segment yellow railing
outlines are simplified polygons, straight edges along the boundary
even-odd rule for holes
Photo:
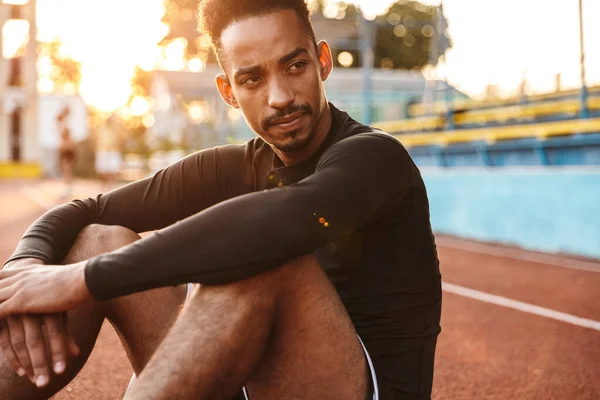
[[[484,124],[492,122],[504,122],[521,119],[527,119],[556,114],[568,115],[573,117],[577,115],[580,109],[580,103],[576,100],[564,100],[560,101],[547,102],[498,108],[484,109],[461,112],[454,115],[454,119],[455,125],[459,126],[469,124]],[[403,120],[383,122],[373,124],[378,128],[386,132],[391,133],[417,132],[428,130],[441,130],[444,126],[444,119],[440,116],[434,116],[430,117],[421,117]],[[588,106],[590,110],[600,110],[600,97],[588,98]]]
[[[401,120],[396,121],[380,122],[375,123],[374,126],[381,130],[389,133],[400,132],[417,132],[427,130],[441,129],[444,125],[444,119],[440,116],[435,116],[431,117],[425,117]]]
[[[453,110],[477,109],[491,107],[500,107],[514,105],[520,101],[516,98],[507,99],[488,101],[478,101],[469,99],[461,100],[455,100],[452,104]],[[421,103],[411,105],[409,108],[409,114],[414,117],[422,116],[431,111],[434,113],[442,113],[446,111],[447,105],[443,102],[437,102],[433,104],[433,110],[426,105]],[[573,89],[545,94],[528,96],[527,101],[536,101],[551,100],[563,96],[574,96],[579,93],[579,89]],[[600,94],[600,86],[596,86],[588,88],[588,94]]]
[[[24,163],[4,162],[0,162],[0,179],[36,179],[42,177],[43,173],[42,167],[36,163]]]
[[[434,145],[443,145],[476,141],[483,141],[491,143],[501,140],[532,138],[545,138],[553,136],[568,135],[579,133],[583,134],[587,133],[600,132],[600,118],[582,119],[523,125],[518,125],[484,128],[455,130],[438,133],[399,134],[394,136],[399,140],[407,147]]]

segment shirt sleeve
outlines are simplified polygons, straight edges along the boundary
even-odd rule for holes
[[[341,141],[327,149],[319,161],[314,174],[290,186],[243,195],[220,203],[137,242],[113,252],[90,259],[86,266],[86,283],[94,297],[101,300],[163,286],[192,282],[204,284],[220,284],[243,279],[277,267],[295,257],[310,253],[350,231],[359,229],[369,221],[384,215],[403,199],[411,182],[411,161],[405,149],[391,136],[375,134],[361,134]]]
[[[222,168],[215,148],[193,154],[156,173],[153,177],[137,181],[96,197],[82,200],[76,200],[48,211],[30,226],[18,244],[16,250],[7,262],[21,258],[38,258],[49,264],[61,263],[81,230],[89,224],[121,225],[138,233],[163,228],[193,214],[218,202],[222,193],[218,183]]]

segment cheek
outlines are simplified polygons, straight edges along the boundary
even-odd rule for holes
[[[239,106],[243,116],[247,123],[252,129],[256,131],[260,131],[261,127],[262,118],[262,109],[260,105],[261,104],[257,97],[253,96],[248,96],[237,99]]]
[[[319,103],[322,89],[322,82],[318,73],[318,71],[314,70],[304,74],[303,79],[298,80],[296,87],[297,89],[297,93],[301,95],[301,101],[308,102],[314,106]]]

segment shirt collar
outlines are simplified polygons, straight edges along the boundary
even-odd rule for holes
[[[274,156],[272,168],[269,174],[268,188],[283,187],[297,182],[314,173],[317,163],[324,151],[334,143],[344,118],[345,113],[337,109],[333,104],[329,103],[331,115],[331,125],[329,130],[325,139],[317,151],[306,160],[300,163],[288,166],[284,165],[277,155],[273,152]]]

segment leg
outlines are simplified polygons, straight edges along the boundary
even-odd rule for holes
[[[46,399],[61,389],[77,375],[91,353],[104,318],[108,317],[116,328],[123,340],[131,362],[136,372],[141,370],[173,323],[178,311],[185,299],[185,287],[161,289],[125,297],[102,303],[93,302],[81,308],[69,312],[68,328],[81,350],[80,355],[68,361],[67,370],[59,376],[52,375],[50,385],[43,389],[38,389],[27,380],[17,376],[10,367],[4,358],[0,357],[0,399]],[[139,239],[138,235],[122,227],[112,226],[91,225],[81,232],[63,263],[72,263],[87,259],[93,256],[116,249]]]
[[[325,399],[364,400],[367,392],[368,374],[364,354],[350,320],[336,292],[313,256],[304,256],[277,269],[243,281],[221,286],[206,286],[197,288],[174,327],[162,343],[128,394],[127,399],[232,399],[246,382],[252,399]]]

